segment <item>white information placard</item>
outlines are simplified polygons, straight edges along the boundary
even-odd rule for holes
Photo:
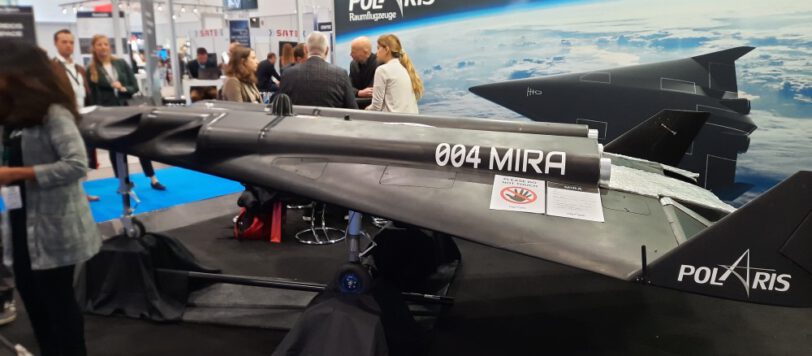
[[[599,222],[604,222],[604,218],[600,194],[597,186],[587,186],[575,184],[563,184],[552,182],[548,182],[547,187],[547,214],[553,216],[557,216]]]
[[[545,211],[545,181],[509,176],[495,175],[490,205],[490,209],[495,210],[504,210],[543,214]]]

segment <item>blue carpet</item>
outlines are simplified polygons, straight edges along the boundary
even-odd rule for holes
[[[139,214],[212,198],[237,192],[244,190],[242,185],[237,182],[194,171],[176,167],[157,170],[156,174],[160,182],[167,187],[167,191],[159,191],[151,188],[150,181],[143,173],[131,174],[131,179],[135,185],[135,191],[141,202],[135,210],[135,214]],[[100,196],[101,200],[90,204],[93,215],[97,223],[118,218],[123,214],[122,198],[116,192],[119,182],[115,177],[84,182],[84,188],[88,194]]]

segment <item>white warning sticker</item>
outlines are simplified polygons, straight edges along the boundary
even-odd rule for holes
[[[495,175],[490,205],[490,209],[495,210],[504,210],[543,214],[545,210],[546,199],[545,194],[545,181],[524,178]]]

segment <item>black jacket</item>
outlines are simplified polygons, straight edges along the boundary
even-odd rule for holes
[[[372,53],[364,65],[353,60],[350,64],[350,76],[355,95],[357,96],[357,91],[373,86],[375,72],[378,65],[376,54]]]
[[[127,91],[116,93],[112,87],[103,67],[97,68],[98,72],[98,78],[97,82],[89,81],[90,92],[93,104],[101,106],[125,106],[127,100],[140,90],[133,72],[124,59],[113,59],[112,66],[117,73],[118,80],[122,85],[126,87]],[[91,79],[90,72],[87,79]]]
[[[277,72],[274,64],[271,64],[267,59],[260,62],[258,67],[257,74],[257,79],[258,81],[257,86],[259,90],[265,92],[274,91],[278,90],[278,88],[271,78],[275,78],[281,82],[281,77]]]
[[[312,56],[305,62],[289,68],[284,71],[281,81],[280,92],[288,95],[294,105],[306,105],[357,109],[354,93],[346,70],[328,63],[320,57]]]
[[[187,66],[189,71],[190,77],[197,79],[199,76],[200,63],[196,60],[192,60],[194,61],[189,62]],[[217,68],[217,65],[216,60],[212,60],[212,58],[209,58],[208,62],[206,63],[206,67],[209,68]],[[220,72],[218,68],[218,73]]]

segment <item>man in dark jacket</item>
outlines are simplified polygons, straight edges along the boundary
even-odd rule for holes
[[[273,80],[281,81],[281,78],[275,67],[276,59],[276,54],[272,52],[267,54],[267,59],[260,62],[258,66],[257,77],[258,82],[257,86],[260,92],[274,92],[278,90],[278,86]]]
[[[356,97],[367,98],[371,98],[375,72],[378,65],[376,54],[371,52],[371,43],[368,37],[363,36],[355,39],[351,42],[351,54],[352,60],[350,64],[350,76]]]
[[[288,95],[294,105],[306,105],[358,109],[351,84],[346,70],[326,62],[325,59],[329,52],[328,40],[322,32],[313,32],[308,36],[307,45],[309,57],[305,62],[289,68],[283,73],[281,83],[280,92]]]
[[[208,68],[217,69],[216,58],[209,56],[207,51],[204,47],[197,48],[197,57],[195,61],[189,62],[188,67],[189,72],[191,77],[197,79],[199,78],[199,74],[201,69],[206,69]],[[204,78],[207,79],[216,79],[214,78]],[[218,74],[219,74],[219,69],[217,70]]]

